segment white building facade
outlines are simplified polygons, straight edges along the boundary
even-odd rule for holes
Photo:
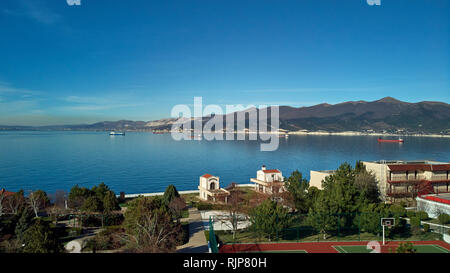
[[[264,164],[261,169],[257,171],[256,178],[251,178],[250,181],[254,183],[254,190],[261,193],[268,194],[273,194],[280,193],[285,191],[284,184],[284,178],[281,171],[277,169],[272,169],[268,170]]]
[[[384,201],[392,201],[398,198],[403,198],[416,197],[413,195],[419,195],[433,193],[443,193],[450,192],[450,163],[431,161],[405,161],[393,160],[389,161],[383,160],[370,162],[362,161],[368,171],[370,171],[376,176],[381,196]]]
[[[228,201],[227,198],[230,194],[227,190],[220,188],[220,181],[219,183],[220,178],[218,176],[214,176],[210,174],[205,174],[201,176],[200,175],[198,188],[199,190],[199,198],[206,201],[211,201],[215,202],[217,201],[221,201],[226,203]]]

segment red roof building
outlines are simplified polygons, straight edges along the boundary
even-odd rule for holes
[[[6,197],[6,196],[10,196],[14,194],[14,192],[6,191],[3,187],[0,191],[0,195],[2,195]]]

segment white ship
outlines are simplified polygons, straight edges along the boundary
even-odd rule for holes
[[[111,135],[120,135],[124,136],[126,134],[123,132],[118,132],[112,131],[108,134]]]

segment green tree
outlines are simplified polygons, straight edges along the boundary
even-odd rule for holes
[[[16,225],[15,230],[15,234],[19,242],[24,242],[23,238],[24,236],[25,231],[31,226],[33,222],[33,218],[34,218],[32,213],[29,209],[25,208],[23,208],[21,212],[21,215]]]
[[[81,210],[87,212],[99,212],[103,211],[103,206],[102,202],[98,197],[94,195],[87,198],[83,203]]]
[[[107,185],[103,182],[102,182],[97,186],[92,187],[91,192],[100,200],[104,200],[104,199],[109,192],[111,192],[111,191]]]
[[[171,185],[168,186],[165,191],[162,200],[164,205],[167,206],[171,203],[173,199],[180,197],[180,196],[175,186],[171,184]]]
[[[306,179],[302,177],[302,173],[297,170],[291,173],[291,177],[287,178],[285,183],[285,187],[290,195],[290,199],[291,199],[294,206],[300,213],[307,213],[311,206],[311,202],[308,198],[308,193],[309,183]]]
[[[380,200],[380,194],[376,177],[370,172],[367,172],[365,168],[364,168],[356,172],[355,177],[355,187],[359,190],[361,197],[361,202],[372,203],[378,203]]]
[[[395,218],[395,225],[391,228],[390,228],[387,236],[391,236],[394,234],[398,234],[405,233],[407,230],[407,225],[406,220],[402,218],[406,216],[407,211],[406,210],[403,206],[398,204],[393,204],[395,205],[391,205],[390,210],[391,217]]]
[[[307,222],[316,230],[323,235],[323,239],[326,239],[328,234],[333,231],[337,229],[337,224],[338,220],[337,215],[330,211],[328,196],[322,191],[319,195],[314,204],[313,208],[311,208],[308,214]]]
[[[71,208],[76,209],[80,209],[83,205],[84,201],[92,195],[91,191],[88,189],[84,187],[80,187],[76,185],[71,188],[71,189],[68,196],[68,206]]]
[[[382,232],[381,222],[381,218],[388,218],[390,215],[389,206],[384,204],[380,204],[372,203],[363,208],[360,215],[360,219],[355,219],[355,221],[360,220],[360,224],[361,230],[374,234],[378,234]]]
[[[413,244],[410,242],[406,242],[404,243],[400,243],[396,250],[396,253],[417,253],[417,249],[415,249]]]
[[[37,218],[31,226],[24,232],[23,236],[23,240],[25,244],[22,250],[26,253],[57,253],[62,252],[62,245],[57,239],[54,233],[50,227],[49,223],[41,219]]]
[[[267,199],[259,205],[251,210],[250,215],[251,229],[260,237],[266,235],[270,240],[275,237],[285,228],[289,226],[290,222],[290,218],[288,213],[286,209],[281,205],[276,202],[269,199]]]
[[[105,195],[103,201],[103,207],[104,211],[108,213],[112,211],[120,209],[119,204],[114,192],[110,191],[107,191]]]

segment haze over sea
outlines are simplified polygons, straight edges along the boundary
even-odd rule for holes
[[[292,135],[286,139],[281,137],[278,150],[271,152],[261,152],[259,141],[208,141],[204,140],[174,141],[169,134],[156,134],[140,132],[127,132],[126,136],[109,136],[107,132],[3,131],[0,135],[0,187],[11,191],[43,189],[49,193],[59,190],[69,190],[75,184],[89,188],[104,181],[114,192],[137,193],[161,192],[170,184],[174,184],[178,190],[197,190],[199,176],[205,173],[210,173],[220,177],[221,186],[227,186],[230,182],[249,183],[250,178],[255,176],[258,169],[264,164],[269,168],[281,169],[285,177],[298,168],[308,180],[310,170],[326,170],[335,169],[343,162],[354,164],[356,160],[378,160],[382,159],[450,161],[450,138],[416,137],[404,137],[405,143],[377,143],[377,136],[350,136]]]

